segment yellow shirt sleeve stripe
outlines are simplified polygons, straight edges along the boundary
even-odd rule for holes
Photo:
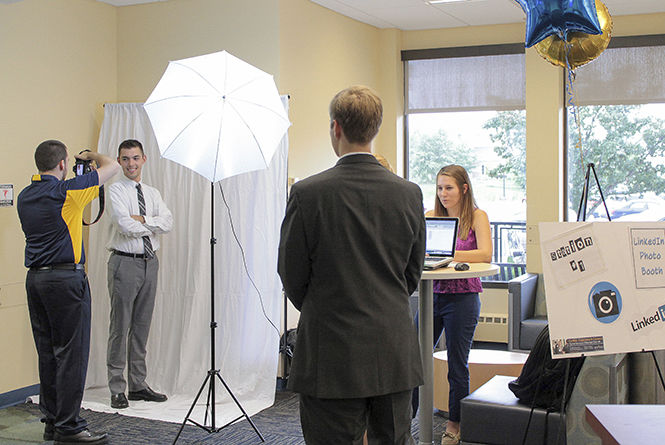
[[[95,199],[99,193],[99,186],[95,186],[84,189],[78,190],[68,190],[66,198],[62,208],[61,215],[68,228],[72,244],[72,248],[75,263],[80,263],[82,254],[82,226],[81,221],[83,217],[83,212],[88,203]]]

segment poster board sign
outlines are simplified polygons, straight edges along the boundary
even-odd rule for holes
[[[665,222],[573,222],[567,223],[540,223],[539,228],[552,357],[561,358],[665,349]]]
[[[13,195],[13,184],[0,184],[0,207],[8,207],[13,206],[14,202]]]

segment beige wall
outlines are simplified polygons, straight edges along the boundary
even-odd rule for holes
[[[413,49],[435,48],[513,43],[524,41],[524,24],[509,24],[507,25],[484,26],[418,31],[407,31],[402,33],[402,49],[408,50]]]
[[[2,64],[0,71],[0,137],[3,160],[0,164],[0,184],[13,184],[15,196],[29,183],[31,175],[35,173],[34,148],[44,139],[60,139],[70,148],[70,155],[86,147],[95,148],[102,117],[102,102],[116,96],[116,45],[115,8],[93,0],[74,0],[58,1],[25,0],[11,4],[0,4],[0,57]],[[36,355],[29,324],[24,286],[25,269],[23,265],[24,239],[14,207],[0,207],[0,250],[3,260],[0,269],[0,387],[0,393],[38,383]]]
[[[61,138],[73,153],[84,147],[95,148],[105,102],[144,101],[163,72],[168,61],[224,49],[275,75],[280,93],[291,95],[291,114],[289,176],[302,178],[329,167],[335,162],[328,138],[328,103],[335,92],[351,84],[365,84],[377,89],[384,101],[384,122],[374,148],[399,168],[402,158],[403,82],[399,50],[410,49],[522,42],[525,26],[521,24],[424,31],[379,30],[327,10],[307,0],[264,0],[255,3],[242,0],[174,0],[130,7],[115,8],[93,0],[23,0],[9,5],[0,4],[0,56],[4,62],[0,75],[0,131],[4,161],[0,167],[2,184],[14,184],[16,195],[28,182],[33,172],[33,147],[46,138]],[[527,144],[527,223],[533,229],[537,223],[561,218],[560,177],[561,131],[561,73],[529,50],[527,54]],[[36,360],[29,327],[23,286],[25,271],[22,265],[24,240],[14,208],[0,208],[0,251],[4,258],[0,281],[0,393],[37,383]],[[647,16],[615,17],[615,35],[665,33],[665,13]],[[539,271],[537,243],[529,243],[529,270]]]
[[[374,88],[382,95],[387,91],[381,81],[380,64],[381,35],[377,29],[333,12],[308,0],[280,0],[280,91],[290,94],[290,117],[293,125],[289,131],[289,177],[304,178],[334,165],[336,158],[330,145],[329,130],[328,104],[336,92],[350,85],[363,84]]]
[[[280,92],[291,94],[290,115],[293,125],[289,131],[289,177],[301,179],[330,167],[337,161],[330,145],[329,134],[328,104],[336,92],[351,85],[364,84],[376,90],[383,100],[384,118],[382,126],[374,144],[373,150],[382,154],[398,169],[402,161],[402,124],[403,96],[402,65],[400,61],[401,31],[393,29],[379,29],[356,21],[322,7],[308,0],[280,0]]]
[[[243,0],[171,0],[161,2],[118,8],[118,102],[144,102],[161,77],[169,61],[225,50],[237,57],[275,76],[279,81],[280,57],[278,0],[249,1]]]
[[[381,91],[384,109],[384,116],[381,130],[375,143],[374,151],[383,155],[391,164],[399,175],[403,175],[404,169],[404,154],[403,149],[404,131],[403,120],[404,100],[403,67],[401,60],[401,31],[394,29],[381,29],[379,33],[380,43],[379,56],[379,71],[381,75],[377,88]]]

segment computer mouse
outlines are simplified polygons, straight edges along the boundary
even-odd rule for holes
[[[469,265],[466,263],[457,263],[454,268],[455,270],[460,271],[465,271],[469,269]]]

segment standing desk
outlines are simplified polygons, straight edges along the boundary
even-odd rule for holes
[[[419,445],[431,445],[433,432],[433,344],[432,340],[433,334],[433,280],[439,280],[481,277],[498,274],[499,266],[488,263],[469,263],[470,268],[465,271],[455,271],[453,263],[447,267],[423,272],[419,286],[419,339],[421,356],[423,361],[423,371],[424,383],[419,390]]]

